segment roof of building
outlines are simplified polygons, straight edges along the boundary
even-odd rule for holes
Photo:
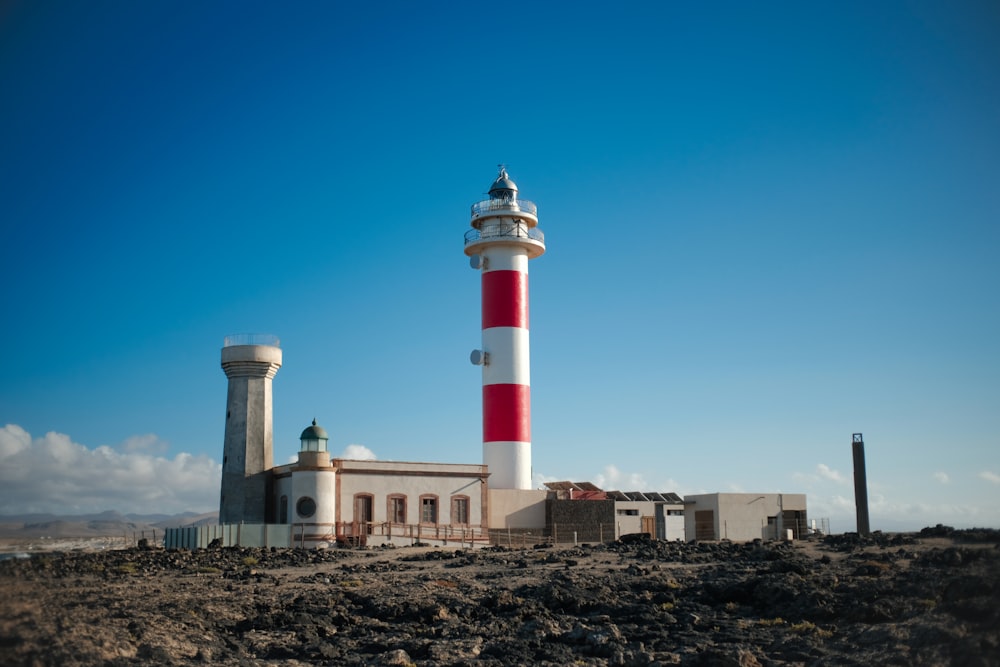
[[[592,491],[601,492],[600,488],[589,482],[580,482],[560,481],[558,482],[546,482],[545,485],[548,489],[555,491],[567,491],[571,490],[582,491]]]
[[[607,491],[607,497],[619,501],[650,502],[662,502],[674,504],[683,504],[682,498],[673,492],[657,492],[647,491],[643,492],[635,491],[627,491],[614,490],[612,491]]]
[[[627,492],[618,490],[604,491],[590,482],[581,482],[559,481],[557,482],[546,482],[545,485],[549,490],[566,492],[571,491],[584,492],[592,494],[597,493],[603,493],[605,498],[621,501],[646,502],[658,502],[676,504],[683,504],[683,499],[674,492],[632,491]]]

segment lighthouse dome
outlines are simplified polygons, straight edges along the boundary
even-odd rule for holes
[[[499,174],[493,183],[488,193],[492,199],[501,198],[510,199],[518,190],[516,184],[510,179],[504,167],[501,167]]]
[[[328,440],[329,437],[325,429],[318,425],[315,419],[314,419],[311,426],[307,427],[302,433],[299,440],[320,440],[318,439]]]

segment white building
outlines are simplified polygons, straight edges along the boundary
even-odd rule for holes
[[[337,542],[373,545],[388,543],[446,542],[467,543],[486,540],[488,525],[488,473],[485,465],[334,459],[329,458],[327,432],[315,422],[302,433],[298,462],[272,469],[271,514],[275,523],[292,525],[292,540],[300,546],[330,546]]]
[[[758,539],[768,540],[792,538],[796,539],[807,535],[807,519],[806,496],[802,494],[758,493],[715,493],[711,494],[689,495],[684,497],[685,528],[688,539],[709,541],[725,539],[742,542]]]
[[[676,493],[607,491],[607,498],[615,500],[617,534],[645,533],[655,539],[685,541],[684,502]]]

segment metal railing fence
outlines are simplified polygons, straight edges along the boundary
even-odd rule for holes
[[[471,205],[471,213],[472,217],[477,217],[486,213],[501,211],[508,211],[523,212],[537,217],[537,207],[534,202],[528,200],[514,199],[490,199],[481,201]]]
[[[280,347],[280,340],[276,335],[269,334],[242,333],[244,334],[235,334],[229,335],[224,338],[224,347],[248,345],[256,345],[276,347]]]
[[[530,227],[523,222],[500,221],[483,225],[478,229],[470,229],[464,236],[465,246],[482,241],[501,239],[526,239],[540,243],[544,245],[544,233],[536,227]]]

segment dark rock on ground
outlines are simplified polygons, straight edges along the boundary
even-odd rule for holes
[[[793,543],[678,543],[633,536],[610,544],[534,550],[491,548],[476,551],[415,548],[356,550],[236,549],[162,550],[145,543],[142,548],[94,553],[56,553],[0,562],[0,665],[568,665],[662,665],[760,667],[779,665],[1000,665],[1000,552],[997,531],[964,532],[939,526],[917,535],[832,536]]]

